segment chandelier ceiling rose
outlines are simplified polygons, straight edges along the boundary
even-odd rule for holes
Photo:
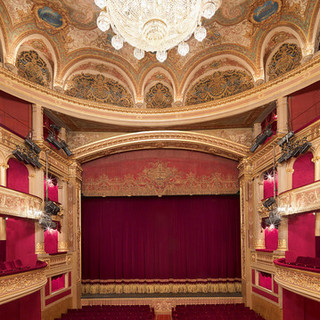
[[[116,50],[120,50],[125,41],[134,47],[134,56],[140,60],[145,56],[145,52],[156,52],[157,59],[161,62],[165,61],[167,57],[167,51],[173,47],[178,46],[178,53],[184,57],[189,51],[189,45],[185,42],[194,34],[196,40],[203,41],[206,36],[206,30],[201,24],[201,17],[208,19],[212,18],[216,11],[221,6],[221,0],[119,0],[95,0],[95,4],[102,10],[97,20],[98,27],[101,31],[105,32],[111,28],[115,34],[110,42]]]

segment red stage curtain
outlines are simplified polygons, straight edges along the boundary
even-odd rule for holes
[[[240,212],[238,196],[175,196],[160,198],[156,197],[110,198],[82,198],[82,255],[83,279],[177,279],[240,278]]]
[[[300,214],[292,216],[289,216],[288,227],[288,250],[294,252],[298,256],[304,256],[315,257],[315,241],[316,243],[315,234],[315,215],[312,213],[306,213],[304,214]]]
[[[35,245],[35,228],[34,221],[25,219],[13,218],[8,218],[6,221],[6,260],[9,261],[17,259],[21,259],[24,265],[34,266],[36,264]]]
[[[29,193],[29,174],[28,170],[24,164],[13,158],[10,158],[8,162],[9,167],[7,170],[7,187],[14,190],[26,193]]]
[[[297,188],[314,182],[315,173],[314,164],[312,161],[313,155],[311,152],[307,152],[307,153],[298,157],[294,163],[293,168],[294,170],[292,178],[292,188]]]
[[[11,302],[0,305],[0,312],[1,320],[41,320],[41,302],[40,291],[36,292]]]
[[[31,118],[32,120],[31,112],[31,104],[8,94],[4,92],[0,91],[0,124],[4,127],[17,134],[24,138],[26,137],[31,130]]]

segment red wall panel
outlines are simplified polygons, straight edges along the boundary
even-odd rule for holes
[[[288,251],[294,251],[297,256],[304,256],[315,257],[315,215],[312,213],[307,213],[291,216],[289,216],[288,231]]]
[[[7,187],[14,190],[26,193],[29,193],[29,173],[27,167],[21,162],[13,158],[10,158],[8,162],[9,167],[7,170]]]

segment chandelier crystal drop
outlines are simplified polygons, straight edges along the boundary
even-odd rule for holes
[[[110,41],[116,50],[120,50],[125,42],[134,47],[134,55],[138,60],[143,59],[145,52],[156,52],[157,59],[161,62],[165,61],[167,57],[167,51],[178,45],[178,53],[183,56],[189,52],[189,46],[186,42],[193,34],[198,41],[203,41],[206,36],[206,30],[201,24],[201,17],[208,19],[212,18],[220,6],[222,0],[116,0],[95,0],[95,4],[102,10],[97,20],[97,25],[100,30],[104,32],[110,29],[110,25],[115,35]]]

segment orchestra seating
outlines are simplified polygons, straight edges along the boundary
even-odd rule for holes
[[[155,310],[146,305],[123,306],[107,305],[101,306],[85,306],[81,309],[76,309],[68,310],[68,314],[64,314],[58,319],[65,320],[72,320],[76,319],[87,320],[135,320],[154,320],[155,318],[154,311]]]
[[[258,320],[262,320],[263,318],[242,304],[217,304],[213,305],[185,305],[177,306],[172,312],[172,320],[195,320],[193,319],[202,320],[251,320],[255,319]]]

